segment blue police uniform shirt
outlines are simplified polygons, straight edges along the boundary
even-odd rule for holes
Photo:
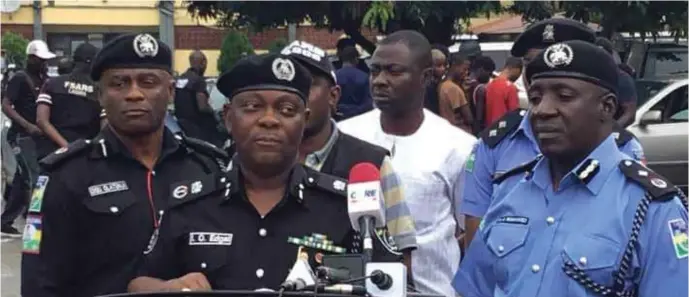
[[[527,111],[522,111],[522,118],[518,127],[493,148],[489,147],[483,140],[479,140],[475,146],[463,173],[464,186],[463,193],[463,203],[459,209],[460,213],[476,217],[483,217],[489,206],[494,189],[493,178],[519,165],[534,159],[540,152],[537,142],[530,125]],[[637,139],[633,138],[623,145],[620,150],[634,159],[640,161],[644,159],[643,149]]]
[[[613,272],[617,270],[632,230],[632,223],[639,202],[644,198],[645,188],[625,176],[618,167],[620,163],[630,158],[617,148],[614,136],[610,136],[588,156],[599,162],[599,170],[586,183],[577,176],[586,160],[562,179],[559,189],[553,190],[547,159],[543,158],[534,167],[532,173],[508,178],[518,180],[513,188],[500,187],[452,283],[458,293],[464,297],[507,296],[523,297],[580,296],[600,296],[565,274],[563,267],[565,261],[571,261],[596,282],[609,287],[613,285]],[[638,288],[638,296],[686,296],[688,272],[687,253],[687,212],[677,197],[667,202],[656,201],[651,202],[636,245],[630,271],[625,277],[625,290],[636,284]],[[634,161],[625,161],[627,167]]]

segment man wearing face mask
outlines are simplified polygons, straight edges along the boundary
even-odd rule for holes
[[[2,215],[0,229],[3,234],[12,237],[18,237],[22,235],[12,225],[17,216],[23,211],[29,199],[29,190],[34,183],[39,170],[35,141],[41,137],[42,132],[36,124],[36,102],[40,89],[47,78],[45,71],[45,65],[46,61],[55,57],[43,40],[34,40],[28,44],[26,49],[27,59],[26,71],[19,71],[12,76],[7,84],[6,90],[2,98],[2,112],[12,120],[10,135],[16,135],[16,139],[8,139],[9,143],[14,146],[21,169],[16,172],[22,176],[15,176],[8,203]]]
[[[666,296],[677,297],[686,295],[689,248],[687,236],[687,202],[681,191],[666,180],[619,150],[613,133],[617,108],[618,70],[612,57],[594,44],[577,40],[550,45],[527,66],[525,76],[529,85],[529,122],[542,155],[507,172],[495,180],[497,187],[493,203],[486,214],[455,279],[454,286],[462,296],[526,296],[535,297],[564,296],[583,297],[606,296]],[[509,180],[517,180],[510,187],[502,187]]]
[[[174,80],[172,76],[172,51],[163,43],[148,34],[127,34],[118,37],[104,46],[94,59],[90,73],[91,79],[99,84],[98,97],[106,113],[108,124],[95,138],[76,141],[40,160],[44,171],[36,183],[24,232],[21,276],[23,296],[45,297],[70,296],[87,297],[125,292],[129,281],[135,276],[136,268],[169,203],[179,199],[207,195],[216,183],[214,179],[225,166],[216,159],[227,159],[224,152],[202,141],[172,134],[163,124],[167,107],[174,91]]]
[[[175,115],[182,129],[187,136],[193,137],[204,140],[218,146],[222,145],[222,141],[218,135],[217,130],[217,123],[213,113],[214,113],[209,103],[209,96],[204,76],[207,65],[207,61],[206,57],[199,49],[190,54],[189,58],[190,68],[176,79],[176,86],[174,103],[175,109]]]
[[[381,187],[386,208],[387,227],[376,230],[385,241],[377,241],[374,247],[377,262],[384,261],[403,261],[411,271],[411,251],[416,248],[416,241],[414,224],[402,190],[400,178],[393,169],[388,151],[380,147],[358,139],[340,131],[331,116],[339,98],[340,92],[332,66],[325,56],[325,51],[307,42],[295,41],[281,52],[292,57],[307,68],[312,76],[312,83],[308,100],[308,107],[311,112],[305,128],[304,136],[300,148],[300,162],[317,171],[347,179],[351,168],[358,163],[368,162],[378,166],[381,174]]]
[[[507,114],[481,132],[481,138],[474,148],[472,154],[467,162],[463,172],[464,186],[463,192],[464,202],[462,211],[466,216],[467,234],[465,244],[469,244],[491,202],[491,197],[493,193],[493,179],[500,176],[508,170],[532,159],[540,152],[526,115],[528,110],[518,109]],[[570,40],[580,40],[591,43],[595,42],[595,33],[584,24],[570,19],[552,18],[534,24],[519,36],[513,46],[511,54],[516,57],[521,57],[526,61],[530,61],[546,47],[554,43]],[[616,128],[617,143],[621,151],[633,157],[635,156],[634,152],[640,150],[641,146],[628,131]]]

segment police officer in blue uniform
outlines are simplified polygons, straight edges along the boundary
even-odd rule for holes
[[[542,155],[534,160],[507,172],[495,180],[498,185],[495,195],[453,283],[457,291],[464,297],[495,296],[543,297],[548,296],[687,296],[688,248],[686,199],[676,187],[620,150],[613,135],[614,117],[617,107],[617,70],[611,56],[591,43],[574,40],[552,45],[546,49],[527,66],[525,75],[530,84],[529,93],[530,111],[528,119]],[[499,184],[510,181],[516,186],[507,189]]]
[[[465,246],[469,245],[483,216],[490,205],[493,188],[492,179],[503,173],[507,170],[532,159],[539,154],[537,143],[527,119],[527,110],[519,109],[507,114],[482,132],[480,139],[477,143],[465,166],[465,186],[463,192],[464,201],[460,210],[466,217],[466,225]],[[521,57],[527,62],[531,60],[548,45],[558,42],[570,40],[582,40],[591,43],[595,43],[595,33],[584,24],[570,19],[552,18],[534,24],[517,38],[511,52],[512,56]],[[638,160],[643,159],[643,152],[640,144],[631,133],[623,129],[616,127],[617,143],[622,151]]]

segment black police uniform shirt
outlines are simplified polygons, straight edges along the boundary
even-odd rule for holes
[[[204,273],[213,289],[250,289],[267,288],[276,289],[284,282],[298,255],[303,252],[307,255],[312,266],[318,266],[324,255],[352,250],[354,233],[349,222],[346,203],[345,180],[317,172],[298,164],[291,173],[284,198],[267,214],[262,218],[248,199],[243,188],[243,179],[235,166],[227,174],[216,178],[216,194],[180,195],[165,215],[159,233],[153,237],[140,275],[168,280],[194,272]]]
[[[126,292],[128,283],[135,275],[137,267],[152,234],[173,195],[171,184],[188,180],[201,180],[220,171],[222,166],[213,159],[226,157],[222,151],[196,140],[175,136],[165,129],[160,156],[152,171],[136,161],[110,128],[106,128],[94,140],[78,140],[65,149],[59,150],[40,161],[47,172],[39,176],[29,209],[23,242],[21,290],[23,296],[41,297],[54,296],[90,296]],[[198,184],[191,192],[210,185]]]
[[[196,97],[198,93],[204,93],[208,95],[206,82],[203,77],[190,68],[176,79],[176,90],[174,102],[175,108],[175,114],[178,119],[198,120],[202,115],[200,110],[199,110]]]
[[[19,71],[13,75],[7,84],[6,93],[2,96],[9,99],[17,113],[32,124],[36,124],[36,100],[45,79],[44,77],[35,77],[24,71]],[[13,125],[13,130],[15,130],[21,135],[26,135],[27,131],[20,125]]]
[[[100,116],[101,108],[97,98],[95,85],[88,75],[82,75],[74,73],[60,76],[49,79],[44,85],[36,101],[37,104],[45,104],[50,105],[50,122],[56,129],[69,143],[80,139],[90,139],[96,137],[100,130]],[[57,144],[46,138],[45,141],[40,141],[37,143],[38,149],[46,154],[53,151],[58,148]]]

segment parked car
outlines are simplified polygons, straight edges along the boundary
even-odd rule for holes
[[[674,184],[683,189],[687,193],[688,148],[689,134],[688,114],[687,110],[689,93],[688,92],[689,79],[685,78],[670,84],[656,94],[637,109],[635,122],[628,128],[639,140],[643,147],[648,167],[667,178]]]
[[[648,39],[646,40],[633,40],[629,42],[628,50],[625,54],[625,63],[635,69],[635,77],[637,88],[637,103],[640,105],[653,96],[654,92],[658,92],[659,88],[666,85],[668,81],[674,81],[679,76],[686,77],[689,69],[688,58],[688,49],[686,40],[679,41],[657,40]]]

